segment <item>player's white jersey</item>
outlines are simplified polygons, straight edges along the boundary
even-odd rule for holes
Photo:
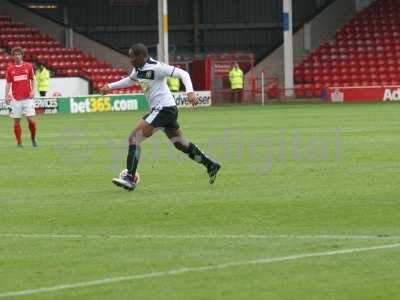
[[[130,75],[130,79],[139,83],[145,95],[149,102],[151,108],[157,107],[174,106],[176,105],[175,101],[167,85],[166,78],[174,75],[175,67],[159,62],[153,59],[149,58],[148,60],[142,68],[133,69]]]
[[[124,78],[119,81],[108,84],[108,88],[111,89],[123,88],[131,86],[136,82],[138,82],[142,88],[144,93],[148,100],[151,108],[159,108],[171,106],[175,106],[176,104],[174,99],[167,85],[166,77],[175,77],[180,79],[185,87],[187,93],[193,92],[193,86],[189,74],[185,71],[179,68],[165,64],[149,58],[143,67],[132,70],[130,76]]]

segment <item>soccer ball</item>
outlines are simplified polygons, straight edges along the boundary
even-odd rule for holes
[[[136,171],[134,178],[134,182],[137,184],[135,185],[139,184],[140,180],[140,176],[138,172]],[[121,179],[127,175],[128,171],[127,169],[124,169],[120,172],[119,177]]]

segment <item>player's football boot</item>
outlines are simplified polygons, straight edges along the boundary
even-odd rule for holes
[[[211,164],[207,171],[209,176],[209,183],[212,184],[213,184],[216,178],[217,174],[221,167],[221,165],[215,162],[212,164]]]
[[[38,144],[36,140],[34,139],[32,139],[32,146],[34,147],[38,147]]]
[[[129,191],[133,191],[135,189],[136,185],[136,183],[132,180],[132,176],[128,174],[120,178],[114,178],[112,179],[112,183],[119,187],[123,188]]]

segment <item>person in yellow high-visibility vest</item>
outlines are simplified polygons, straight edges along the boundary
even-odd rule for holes
[[[167,79],[167,83],[169,88],[171,92],[179,92],[180,88],[180,82],[179,78],[173,77],[168,77]]]
[[[36,73],[37,89],[41,97],[45,97],[48,91],[49,91],[50,81],[50,74],[49,70],[46,69],[44,65],[40,64],[39,63]]]
[[[237,62],[235,62],[233,67],[229,73],[229,80],[231,85],[231,89],[233,93],[233,102],[236,103],[234,102],[240,103],[242,99],[242,94],[244,83],[243,71],[240,68]]]

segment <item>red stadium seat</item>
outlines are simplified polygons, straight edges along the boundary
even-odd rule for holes
[[[295,94],[297,98],[304,98],[305,96],[305,90],[304,86],[305,85],[299,84],[295,86]]]

